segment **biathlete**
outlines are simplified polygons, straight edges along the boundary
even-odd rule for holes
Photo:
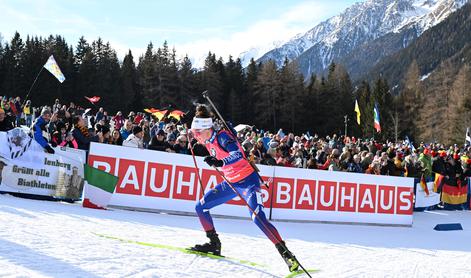
[[[213,125],[212,116],[207,107],[203,105],[199,105],[196,109],[196,113],[191,126],[191,132],[196,140],[201,144],[205,145],[211,156],[205,156],[204,161],[210,166],[215,167],[219,167],[225,177],[245,200],[250,207],[251,218],[255,223],[275,245],[280,254],[288,266],[290,271],[296,271],[299,265],[293,254],[289,251],[277,230],[267,219],[263,210],[263,206],[260,185],[260,180],[257,173],[245,158],[244,152],[240,144],[231,132],[222,129],[218,131],[214,129]],[[220,205],[227,202],[237,196],[237,195],[225,180],[205,194],[196,205],[196,212],[209,240],[209,243],[195,245],[191,250],[217,255],[221,255],[221,243],[213,223],[209,210],[216,206]]]

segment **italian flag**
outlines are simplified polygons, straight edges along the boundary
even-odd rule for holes
[[[110,200],[112,196],[118,181],[118,177],[98,169],[85,164],[84,168],[85,176],[85,181],[83,197],[83,207],[98,209],[105,209]]]

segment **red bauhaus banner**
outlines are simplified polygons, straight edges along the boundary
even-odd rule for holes
[[[413,193],[413,179],[397,177],[371,175],[258,165],[261,175],[265,180],[272,179],[269,189],[262,187],[263,200],[266,214],[272,209],[272,219],[281,220],[316,221],[383,224],[390,225],[412,225]],[[88,163],[92,166],[102,169],[119,177],[118,184],[109,205],[149,210],[164,210],[188,213],[193,212],[196,202],[203,194],[191,156],[178,154],[92,143]],[[236,198],[228,203],[212,209],[212,213],[222,215],[244,217],[248,217],[249,211],[237,196]],[[196,157],[204,190],[209,190],[222,180],[215,171],[207,166],[200,157]]]

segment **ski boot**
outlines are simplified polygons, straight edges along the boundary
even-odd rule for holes
[[[221,256],[221,243],[219,239],[218,235],[215,230],[211,230],[206,232],[207,237],[211,240],[209,241],[211,242],[202,244],[202,245],[198,244],[193,247],[190,248],[190,250],[199,252],[204,253],[211,253],[214,255]]]
[[[276,244],[275,246],[287,265],[289,269],[290,272],[293,272],[298,270],[299,266],[299,264],[297,260],[293,254],[288,250],[284,241],[280,241],[282,242]]]

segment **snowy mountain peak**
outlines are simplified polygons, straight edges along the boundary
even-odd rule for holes
[[[289,60],[297,59],[309,50],[312,59],[304,64],[321,64],[323,70],[335,59],[346,55],[359,46],[392,32],[399,32],[405,28],[415,28],[418,35],[440,22],[467,2],[467,0],[369,0],[360,3],[356,3],[348,8],[344,12],[321,23],[305,33],[297,35],[281,46],[273,49],[260,57],[259,61],[273,60],[281,66],[286,56]],[[311,73],[304,70],[305,75]]]

